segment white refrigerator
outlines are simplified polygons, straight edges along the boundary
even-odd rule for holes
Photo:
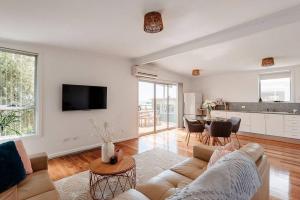
[[[199,109],[202,107],[202,94],[200,93],[191,92],[189,93],[184,93],[184,118],[186,118],[189,120],[195,120],[197,115],[200,115]],[[185,122],[184,120],[184,124],[185,126]]]

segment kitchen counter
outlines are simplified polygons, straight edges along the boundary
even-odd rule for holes
[[[254,111],[238,110],[240,111],[236,110],[212,110],[215,111],[230,112],[235,112],[248,113],[252,113],[267,114],[274,114],[289,115],[300,115],[300,113],[299,112],[295,113],[286,112],[266,111]]]

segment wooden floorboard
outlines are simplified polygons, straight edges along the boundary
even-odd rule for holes
[[[239,136],[240,141],[243,145],[251,142],[255,142],[261,144],[265,148],[265,152],[269,159],[271,167],[270,178],[270,199],[289,199],[293,200],[300,199],[300,144],[278,141],[271,138],[265,138],[253,137],[244,134]],[[189,146],[186,145],[185,140],[185,134],[184,130],[180,130],[178,129],[159,133],[141,137],[138,139],[129,140],[124,142],[117,143],[116,146],[122,149],[126,155],[134,155],[158,147],[185,156],[192,156],[192,146],[200,143],[194,135],[191,136],[191,140]],[[52,180],[58,180],[89,169],[89,163],[94,160],[100,157],[101,155],[100,149],[95,149],[86,151],[49,160],[49,173]]]

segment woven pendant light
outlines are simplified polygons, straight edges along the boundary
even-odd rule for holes
[[[155,11],[151,11],[153,12],[146,13],[144,17],[144,31],[148,33],[157,33],[163,30],[163,25],[162,18],[160,13]]]
[[[200,70],[198,69],[193,69],[192,71],[192,75],[195,76],[199,76],[200,74]]]
[[[262,61],[261,66],[263,67],[267,67],[275,65],[274,64],[274,58],[272,57],[266,57],[268,58],[263,58]]]

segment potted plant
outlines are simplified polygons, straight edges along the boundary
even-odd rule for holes
[[[19,112],[15,111],[0,111],[0,135],[2,136],[11,135],[11,133],[15,134],[16,135],[21,135],[21,134],[18,130],[13,127],[14,124],[20,121],[20,117]]]
[[[109,163],[112,156],[114,156],[115,152],[115,147],[112,141],[111,134],[108,127],[108,122],[104,122],[102,131],[101,128],[98,126],[97,125],[93,119],[90,119],[90,121],[92,125],[95,130],[96,134],[94,135],[98,136],[102,143],[101,152],[101,158],[102,162],[107,163]]]
[[[216,105],[216,103],[215,102],[210,100],[206,100],[203,104],[203,108],[206,108],[207,110],[207,118],[211,118],[211,111]]]

